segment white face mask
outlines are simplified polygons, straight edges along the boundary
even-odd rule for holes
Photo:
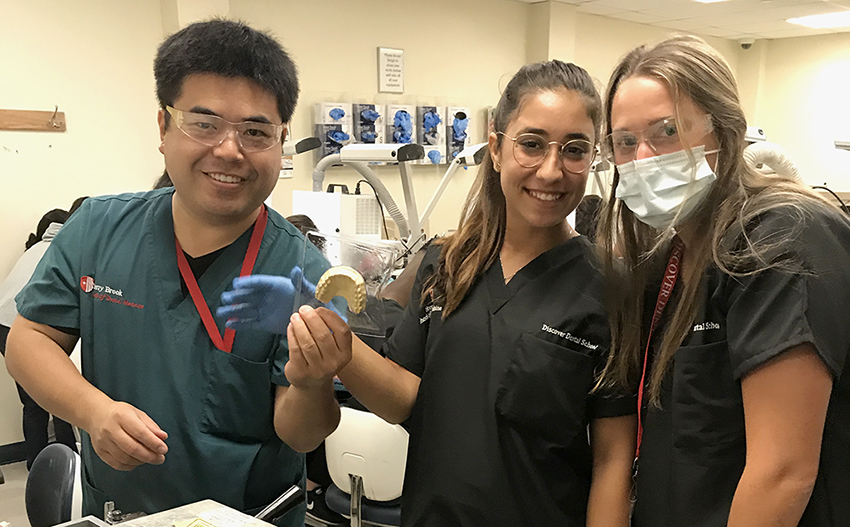
[[[691,150],[695,164],[693,164],[686,151],[681,151],[633,161],[618,165],[619,181],[615,195],[643,222],[659,230],[665,230],[673,225],[674,221],[681,223],[699,204],[707,193],[716,176],[704,157],[719,150],[705,152],[704,145]]]

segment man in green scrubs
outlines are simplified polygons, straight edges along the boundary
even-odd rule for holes
[[[234,277],[247,274],[289,275],[295,265],[304,261],[304,276],[314,284],[328,265],[317,250],[305,243],[299,231],[263,204],[276,183],[281,164],[281,144],[298,97],[298,80],[293,62],[274,39],[239,22],[217,20],[189,25],[162,43],[154,64],[159,102],[160,151],[175,187],[139,193],[89,199],[60,232],[17,301],[18,315],[8,338],[7,366],[14,377],[46,410],[83,429],[84,514],[102,515],[104,501],[113,501],[117,509],[150,513],[208,498],[252,514],[304,478],[303,452],[312,450],[338,425],[339,411],[333,395],[333,373],[342,366],[320,356],[290,361],[285,337],[262,331],[228,329],[211,316]],[[82,339],[82,376],[67,358],[78,338]],[[303,509],[285,516],[282,525],[303,525]]]

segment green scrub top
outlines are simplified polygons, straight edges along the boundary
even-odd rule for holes
[[[166,461],[161,466],[142,465],[129,472],[113,470],[95,454],[89,436],[83,433],[84,514],[102,515],[104,501],[111,500],[119,510],[151,513],[207,498],[246,512],[266,505],[292,485],[304,482],[304,458],[279,440],[272,426],[275,385],[289,386],[283,371],[289,355],[285,337],[261,331],[238,330],[231,354],[214,348],[190,296],[182,294],[171,210],[173,188],[156,191],[88,199],[66,224],[17,300],[18,310],[27,319],[54,327],[79,329],[82,342],[82,372],[86,379],[116,401],[125,401],[148,414],[168,435]],[[294,265],[303,264],[306,278],[315,284],[328,265],[321,253],[277,213],[271,210],[253,274],[289,275]],[[224,249],[197,281],[213,314],[221,296],[239,273],[253,228]],[[303,513],[287,515],[287,525],[303,524]],[[217,319],[219,331],[223,333],[223,322]]]

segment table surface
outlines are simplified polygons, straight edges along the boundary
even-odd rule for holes
[[[274,527],[273,525],[211,500],[204,500],[117,524],[122,527],[172,527],[177,523],[184,525],[196,519],[201,519],[217,527]],[[79,520],[74,520],[55,527],[111,527],[101,519],[91,516],[87,516]]]

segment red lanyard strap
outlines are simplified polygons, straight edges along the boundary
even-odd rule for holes
[[[677,235],[673,240],[672,250],[665,271],[665,275],[660,288],[649,331],[642,369],[642,374],[638,392],[637,408],[638,424],[636,450],[635,459],[639,458],[643,432],[642,411],[649,352],[653,332],[659,322],[672,293],[681,267],[685,245]]]
[[[175,236],[178,266],[181,275],[190,293],[192,299],[213,344],[219,349],[228,353],[231,352],[236,332],[231,328],[225,328],[224,337],[220,335],[213,317],[179,242]],[[239,276],[245,276],[251,274],[257,258],[267,222],[268,213],[264,205],[255,223]]]

